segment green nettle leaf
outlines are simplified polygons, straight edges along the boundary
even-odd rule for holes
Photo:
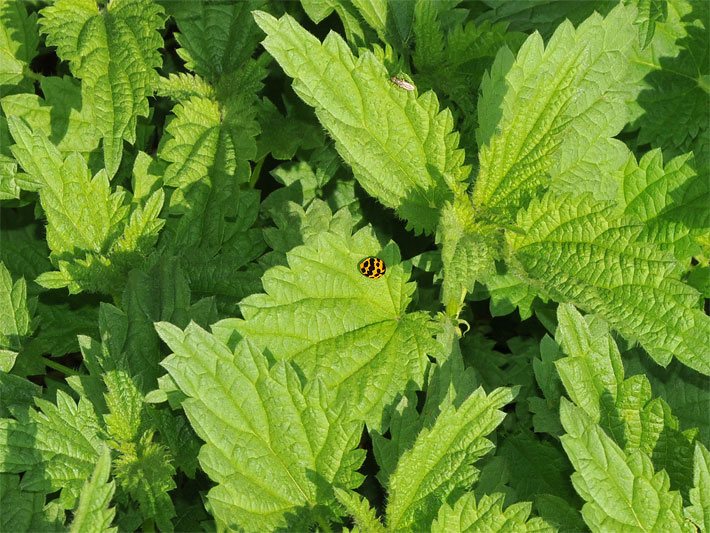
[[[328,409],[327,393],[316,380],[304,388],[290,363],[283,361],[271,365],[252,343],[243,340],[231,349],[236,331],[223,327],[217,335],[211,335],[192,323],[183,331],[168,323],[159,323],[156,329],[174,353],[162,363],[179,387],[188,397],[182,405],[195,431],[205,442],[199,456],[201,467],[218,484],[207,493],[212,512],[219,526],[251,531],[276,529],[305,530],[313,523],[334,517],[335,503],[333,488],[351,489],[360,485],[361,477],[356,471],[364,458],[362,451],[356,449],[362,429],[362,423],[353,422],[346,412]]]
[[[170,163],[163,178],[165,184],[176,188],[171,197],[170,215],[180,216],[170,226],[174,234],[172,246],[178,250],[200,245],[217,248],[235,231],[225,219],[233,217],[240,186],[249,181],[250,169],[246,160],[254,157],[256,150],[255,137],[260,129],[256,120],[255,95],[266,72],[261,66],[252,62],[231,79],[229,89],[235,96],[223,102],[200,96],[193,96],[177,105],[173,111],[175,116],[166,127],[167,135],[163,139],[159,151],[160,158]]]
[[[532,286],[524,280],[508,271],[499,271],[498,267],[504,267],[503,263],[498,263],[496,272],[492,272],[487,275],[483,275],[479,281],[483,286],[475,286],[472,296],[472,300],[482,300],[489,299],[489,309],[493,317],[509,315],[517,309],[523,321],[533,315],[533,304],[536,296],[540,296],[537,288]]]
[[[4,263],[0,260],[0,307],[3,311],[0,315],[0,371],[9,372],[13,366],[18,353],[22,347],[25,339],[31,334],[33,328],[31,322],[36,302],[34,299],[27,300],[27,287],[23,277],[13,283],[12,278]]]
[[[510,388],[499,388],[486,395],[481,387],[458,406],[450,403],[444,405],[432,425],[423,429],[417,436],[411,448],[405,451],[397,461],[397,466],[388,479],[388,502],[386,514],[388,528],[394,530],[425,530],[429,528],[443,502],[456,491],[468,488],[476,480],[478,472],[472,464],[495,447],[485,436],[497,427],[506,415],[500,409],[514,399],[515,393]]]
[[[613,183],[605,181],[607,174],[621,166],[628,150],[621,141],[612,139],[627,122],[626,101],[636,88],[626,75],[629,64],[628,55],[636,34],[632,26],[636,10],[620,5],[605,18],[594,14],[576,29],[567,21],[562,23],[545,47],[539,34],[530,35],[514,59],[507,49],[501,50],[489,74],[485,77],[481,86],[482,95],[478,104],[480,125],[477,137],[480,148],[480,169],[473,192],[473,204],[491,219],[510,222],[519,208],[525,205],[530,196],[548,185],[575,193],[590,192],[605,199],[614,194]]]
[[[667,17],[663,20],[656,20],[654,37],[644,51],[638,51],[633,60],[640,74],[645,74],[644,87],[633,106],[640,116],[632,125],[639,128],[638,145],[648,144],[663,148],[665,154],[673,156],[685,153],[693,149],[695,141],[708,132],[710,113],[706,104],[710,90],[710,48],[708,40],[710,8],[707,2],[673,0],[667,2]]]
[[[671,251],[681,261],[686,261],[698,252],[697,241],[710,225],[710,182],[705,175],[699,175],[690,163],[691,155],[678,156],[664,166],[661,150],[654,150],[644,155],[638,163],[633,155],[629,154],[627,162],[620,171],[620,186],[617,202],[625,214],[644,224],[643,238]]]
[[[516,51],[528,35],[509,31],[507,22],[496,23],[468,21],[464,24],[458,22],[450,10],[455,6],[451,3],[417,0],[413,28],[415,48],[412,58],[416,71],[415,77],[418,86],[431,87],[438,95],[450,98],[460,111],[458,127],[465,145],[473,146],[475,142],[477,92],[470,89],[479,87],[486,69],[490,67],[498,51],[505,45]]]
[[[618,348],[605,325],[598,320],[591,320],[591,316],[583,318],[573,305],[563,304],[558,307],[558,326],[555,338],[566,356],[553,362],[570,399],[597,423],[602,418],[611,417],[611,413],[603,413],[608,406],[608,401],[614,404],[619,393],[619,388],[624,379],[624,368]]]
[[[492,533],[498,532],[503,533],[512,531],[521,532],[553,532],[557,530],[540,518],[529,518],[532,504],[528,502],[517,503],[503,509],[505,495],[499,494],[485,495],[478,501],[473,493],[468,492],[458,499],[453,506],[446,504],[442,507],[431,529],[432,533],[443,533],[455,531],[466,532],[484,531]]]
[[[21,489],[21,481],[19,476],[10,474],[0,474],[0,507],[3,511],[0,517],[0,530],[5,531],[66,531],[65,511],[56,505],[55,501],[45,504],[46,496],[44,492],[26,491]]]
[[[158,218],[165,195],[160,189],[147,199],[144,205],[127,205],[125,192],[111,192],[107,171],[101,170],[92,178],[86,162],[78,152],[71,152],[64,160],[56,147],[44,137],[34,132],[18,117],[9,117],[10,129],[17,144],[12,147],[13,153],[28,174],[28,180],[39,192],[41,204],[47,218],[47,242],[51,251],[50,258],[60,271],[42,273],[36,281],[47,288],[67,287],[73,293],[85,290],[97,292],[115,293],[122,289],[127,271],[140,264],[152,249],[164,221]]]
[[[27,280],[35,279],[40,274],[52,268],[46,241],[41,233],[41,224],[42,223],[30,223],[14,228],[3,225],[0,229],[0,259],[14,276],[23,277]]]
[[[277,359],[292,360],[309,379],[320,378],[328,390],[335,390],[339,401],[347,402],[349,412],[364,419],[370,427],[380,427],[384,408],[402,391],[421,384],[428,362],[427,353],[435,353],[434,334],[436,327],[425,312],[406,313],[415,285],[407,282],[410,266],[400,263],[399,251],[392,244],[380,252],[381,247],[370,231],[364,229],[351,236],[349,227],[336,234],[332,231],[317,233],[304,244],[287,253],[288,266],[274,266],[262,276],[265,293],[249,296],[239,304],[244,320],[225,320],[262,350],[269,350]],[[386,264],[386,274],[377,280],[361,275],[357,265],[363,258],[378,255]]]
[[[643,48],[649,45],[653,38],[655,31],[656,22],[663,19],[666,15],[667,5],[667,0],[639,0],[638,5],[638,14],[635,22],[639,27],[639,45]]]
[[[441,256],[443,267],[442,300],[449,315],[457,316],[463,304],[464,295],[473,291],[475,282],[495,272],[494,257],[499,246],[489,232],[495,229],[478,227],[474,221],[474,211],[464,195],[451,204],[446,204],[443,209],[441,219],[437,228],[437,240],[441,245]]]
[[[533,201],[528,209],[519,213],[517,223],[524,233],[507,232],[507,240],[515,259],[533,284],[539,284],[558,301],[572,303],[588,312],[597,314],[628,339],[637,340],[659,364],[667,365],[674,356],[686,365],[710,376],[710,355],[706,349],[710,344],[710,318],[702,312],[698,291],[680,281],[681,267],[667,253],[639,238],[642,227],[627,218],[614,216],[615,205],[607,202],[598,202],[587,196],[574,197],[549,193],[541,199]]]
[[[153,519],[160,531],[173,531],[172,520],[176,514],[173,502],[168,492],[176,487],[174,479],[175,469],[171,462],[171,457],[166,447],[160,444],[151,442],[151,434],[147,433],[136,443],[123,443],[122,452],[116,461],[116,478],[122,489],[138,502],[140,512],[144,520]]]
[[[109,481],[111,458],[109,449],[106,447],[99,457],[90,479],[86,481],[81,491],[78,505],[74,512],[74,517],[70,529],[70,533],[116,532],[117,528],[109,527],[115,515],[115,508],[109,507],[115,490],[115,481]]]
[[[581,409],[562,398],[560,414],[566,434],[561,437],[562,444],[576,471],[571,478],[576,490],[587,503],[582,507],[582,515],[587,525],[594,531],[621,530],[625,529],[641,531],[673,531],[692,532],[694,528],[683,516],[682,498],[678,492],[669,490],[669,480],[665,470],[655,473],[649,457],[638,449],[626,455],[602,429]]]
[[[169,2],[166,9],[175,17],[179,30],[175,35],[176,39],[180,46],[176,52],[185,62],[185,67],[214,84],[221,76],[237,71],[250,57],[259,40],[259,31],[250,13],[264,4],[264,0],[250,0],[230,3],[201,3]]]
[[[56,405],[38,398],[35,402],[42,412],[32,410],[17,411],[15,419],[0,419],[0,471],[11,473],[24,472],[20,487],[25,490],[51,492],[61,490],[60,503],[66,509],[73,508],[80,493],[82,485],[91,474],[100,453],[102,442],[98,436],[100,429],[93,407],[86,398],[79,399],[78,405],[67,393],[57,391]]]
[[[19,94],[7,96],[0,101],[4,115],[20,117],[27,123],[34,132],[44,134],[64,156],[74,151],[87,154],[97,148],[101,135],[93,124],[93,112],[82,100],[81,88],[80,84],[68,77],[45,77],[40,81],[44,99],[34,94]]]
[[[134,270],[129,273],[125,289],[121,296],[121,309],[106,303],[101,304],[98,316],[101,344],[88,337],[79,337],[81,349],[87,365],[94,375],[115,370],[128,372],[143,394],[156,387],[160,369],[159,364],[161,357],[158,337],[152,323],[164,320],[183,326],[191,319],[190,290],[187,278],[176,260],[165,260],[146,270]],[[127,420],[122,415],[119,420]]]
[[[570,304],[562,304],[558,310],[558,326],[556,338],[566,356],[555,361],[555,366],[569,396],[594,422],[599,424],[627,454],[634,450],[639,449],[650,457],[656,470],[666,469],[674,489],[680,489],[685,497],[692,484],[693,450],[696,431],[681,432],[678,420],[662,398],[653,398],[650,383],[644,375],[636,375],[624,380],[624,370],[620,354],[606,324],[595,316],[582,317]]]
[[[158,31],[163,26],[162,9],[157,3],[147,0],[112,0],[105,9],[99,9],[95,0],[59,0],[41,11],[40,25],[47,38],[47,44],[57,47],[58,56],[69,62],[73,74],[82,80],[82,99],[92,111],[93,123],[102,134],[105,166],[109,179],[116,173],[122,157],[124,139],[133,144],[136,140],[136,125],[138,116],[149,116],[148,100],[157,85],[158,75],[155,69],[163,63],[158,50],[164,43]]]
[[[706,532],[710,530],[710,453],[699,441],[695,446],[694,477],[694,486],[690,491],[690,499],[692,506],[686,509],[687,516],[699,527],[700,531]]]
[[[359,531],[370,533],[385,533],[386,530],[382,523],[376,515],[375,510],[370,505],[367,499],[359,495],[352,491],[346,491],[336,487],[335,494],[339,502],[343,506],[354,521]]]
[[[430,91],[419,97],[413,92],[401,89],[391,82],[386,69],[371,52],[365,50],[359,58],[354,57],[347,45],[337,34],[331,33],[322,44],[287,14],[278,20],[264,12],[255,12],[256,21],[267,34],[263,44],[288,75],[294,78],[294,90],[308,104],[315,108],[317,117],[336,142],[337,151],[353,169],[354,175],[365,190],[386,206],[395,209],[414,231],[431,233],[435,229],[439,211],[462,187],[461,182],[467,178],[470,168],[463,166],[464,154],[458,147],[458,134],[452,131],[453,119],[449,110],[440,111],[435,94]]]
[[[7,85],[17,85],[22,82],[30,63],[36,54],[39,40],[36,24],[37,15],[34,13],[28,16],[25,3],[20,0],[0,0],[0,86]]]

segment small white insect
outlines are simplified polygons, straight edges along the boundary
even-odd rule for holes
[[[413,91],[416,87],[414,85],[407,81],[402,79],[395,76],[390,77],[390,81],[402,89],[409,91]]]

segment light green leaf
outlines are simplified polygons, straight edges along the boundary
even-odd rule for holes
[[[327,395],[317,381],[303,388],[293,367],[283,360],[270,367],[266,358],[249,341],[241,341],[232,350],[222,340],[223,334],[211,335],[192,323],[183,331],[167,323],[159,323],[156,329],[174,353],[162,363],[188,398],[182,404],[195,431],[205,442],[199,457],[203,469],[217,485],[208,493],[212,514],[223,527],[250,530],[277,529],[306,530],[316,519],[332,516],[333,495],[331,487],[354,488],[362,481],[357,471],[363,459],[363,452],[356,450],[362,428],[360,423],[350,422],[348,413],[329,409]]]
[[[39,37],[36,22],[37,16],[35,12],[28,16],[25,2],[18,0],[0,0],[0,85],[15,85],[20,83],[25,75],[25,71],[36,54],[39,41]]]
[[[370,505],[367,499],[359,495],[353,491],[347,491],[339,488],[335,488],[335,494],[340,504],[344,506],[348,514],[353,518],[358,532],[365,533],[384,533],[387,531],[377,516],[375,510]]]
[[[550,184],[559,190],[568,190],[577,193],[587,191],[607,199],[613,192],[613,184],[602,180],[622,163],[627,152],[624,144],[611,138],[621,130],[627,119],[625,101],[636,88],[627,78],[628,55],[636,33],[633,29],[634,8],[619,6],[604,19],[595,13],[576,29],[567,21],[563,22],[545,47],[539,34],[530,35],[513,62],[510,52],[505,49],[498,54],[490,76],[484,78],[479,106],[480,129],[478,134],[480,166],[473,193],[474,205],[492,219],[511,221],[518,209],[526,204],[530,196]]]
[[[143,397],[129,374],[120,370],[110,370],[101,376],[107,390],[105,397],[108,413],[103,416],[104,421],[108,435],[118,443],[129,443],[135,441],[140,437],[145,414],[144,409]]]
[[[115,481],[109,481],[111,462],[111,455],[107,446],[99,457],[90,479],[86,481],[81,491],[78,505],[74,512],[74,517],[70,529],[70,533],[98,533],[103,532],[112,533],[118,530],[110,525],[115,515],[115,508],[109,506],[115,490]]]
[[[474,493],[468,492],[457,500],[454,506],[444,503],[431,529],[432,533],[448,533],[453,531],[472,533],[479,531],[507,533],[511,531],[520,532],[546,532],[551,533],[557,530],[540,518],[529,518],[532,504],[528,502],[517,503],[503,509],[505,494],[484,495],[477,503]]]
[[[355,58],[344,41],[332,32],[322,44],[287,14],[278,20],[264,12],[255,12],[256,21],[267,34],[263,44],[288,75],[294,78],[294,90],[308,104],[315,108],[317,117],[335,140],[338,152],[353,169],[354,175],[366,191],[386,206],[393,208],[415,231],[432,233],[438,220],[438,211],[462,186],[461,182],[468,176],[469,168],[463,166],[464,152],[458,148],[458,136],[453,130],[453,120],[448,110],[440,111],[436,96],[431,91],[419,97],[392,84],[386,69],[372,53],[364,51],[360,58]]]
[[[16,178],[17,170],[17,163],[13,158],[4,155],[0,155],[0,200],[17,199],[20,197],[20,187],[17,182]]]
[[[705,532],[710,531],[710,454],[706,448],[698,441],[695,448],[694,475],[694,486],[690,491],[690,499],[692,506],[685,510],[689,517],[699,528],[701,532]]]
[[[52,252],[50,257],[60,271],[43,273],[35,281],[48,288],[69,287],[70,292],[88,291],[112,293],[119,292],[125,283],[125,275],[132,267],[139,266],[151,250],[164,223],[158,218],[164,199],[163,190],[158,190],[141,205],[127,205],[125,191],[111,192],[107,173],[102,169],[92,178],[86,162],[78,152],[72,152],[63,160],[60,151],[43,136],[34,132],[18,117],[9,117],[10,129],[17,144],[12,147],[13,153],[29,175],[33,187],[39,190],[41,204],[47,218],[47,242]]]
[[[473,208],[465,195],[451,204],[446,204],[442,210],[442,215],[437,230],[437,241],[441,247],[441,256],[443,268],[442,299],[449,316],[458,316],[466,294],[472,292],[476,281],[495,273],[494,257],[499,246],[494,236],[487,235],[486,228],[475,225]]]
[[[652,397],[651,387],[645,375],[636,375],[624,380],[624,371],[619,351],[605,323],[594,316],[582,317],[571,305],[563,304],[558,309],[558,328],[556,337],[567,356],[555,362],[560,377],[570,397],[594,422],[599,424],[627,454],[638,448],[650,457],[656,470],[666,469],[674,489],[680,489],[685,497],[692,483],[692,462],[694,431],[681,432],[678,419],[672,415],[669,406],[661,399]]]
[[[77,403],[63,391],[57,391],[56,405],[44,400],[36,398],[36,404],[41,410],[18,411],[16,419],[0,419],[0,471],[12,473],[24,472],[20,488],[30,491],[52,492],[61,490],[59,501],[65,509],[73,508],[85,481],[92,473],[102,445],[98,435],[100,428],[92,405],[84,397]]]
[[[0,307],[3,311],[0,315],[0,352],[17,354],[23,346],[24,341],[31,333],[33,328],[31,322],[36,302],[32,299],[28,301],[26,284],[23,277],[13,283],[12,277],[2,261],[0,261]],[[0,356],[0,371],[9,372],[14,362],[14,356],[8,359]]]
[[[94,124],[102,134],[105,166],[109,179],[115,174],[121,161],[124,139],[133,144],[136,139],[136,125],[138,116],[148,116],[149,110],[147,98],[152,95],[158,79],[155,69],[163,64],[158,49],[164,46],[158,30],[163,26],[162,9],[157,3],[146,0],[114,0],[104,9],[99,10],[95,0],[59,0],[41,11],[40,25],[47,38],[48,45],[57,47],[58,56],[69,62],[73,74],[82,80],[82,98],[92,112]]]
[[[412,447],[403,453],[388,481],[387,526],[393,530],[426,530],[431,526],[441,504],[455,491],[467,488],[477,477],[477,470],[471,465],[494,447],[485,437],[497,427],[506,415],[500,409],[514,399],[515,393],[509,388],[496,389],[488,395],[480,387],[457,407],[451,404],[444,406],[433,425],[422,430],[418,435]]]
[[[638,15],[635,24],[639,26],[639,43],[642,49],[649,45],[653,38],[655,31],[656,22],[663,19],[666,15],[667,7],[667,0],[639,0],[638,5]]]
[[[215,97],[215,88],[199,76],[186,73],[177,73],[179,74],[170,73],[167,78],[161,77],[158,84],[157,93],[161,96],[165,96],[170,97],[179,101],[186,100],[194,96],[210,99]]]
[[[673,253],[679,261],[685,261],[698,254],[698,246],[695,241],[710,225],[710,182],[705,175],[699,175],[693,167],[691,154],[676,157],[664,166],[661,150],[654,150],[647,153],[637,162],[633,154],[629,154],[626,164],[620,171],[620,188],[617,201],[623,213],[644,224],[642,237],[657,244]]]
[[[172,520],[175,516],[175,510],[171,497],[168,492],[176,487],[174,479],[175,469],[171,462],[171,457],[166,447],[162,445],[151,441],[152,433],[148,431],[136,443],[122,443],[121,449],[122,453],[117,459],[115,468],[116,478],[122,489],[132,497],[139,505],[139,511],[143,521],[154,520],[157,527],[162,531],[173,531]]]
[[[287,252],[288,266],[271,267],[261,278],[266,294],[251,295],[239,304],[244,321],[225,321],[262,349],[271,352],[276,358],[293,361],[310,380],[320,378],[327,389],[335,391],[339,401],[347,402],[349,412],[355,417],[361,417],[373,428],[380,427],[384,407],[405,390],[421,383],[428,363],[427,354],[436,349],[431,335],[436,329],[425,312],[406,313],[415,286],[407,282],[410,266],[400,263],[399,252],[393,244],[383,250],[370,231],[364,229],[351,236],[348,226],[338,234],[332,231],[317,233],[304,244]],[[376,255],[384,260],[387,269],[385,276],[374,280],[364,276],[358,271],[358,264],[363,258]]]
[[[638,450],[626,455],[601,428],[590,419],[583,410],[563,399],[561,405],[561,420],[567,434],[561,437],[562,444],[576,471],[571,478],[576,490],[586,502],[582,510],[585,522],[594,531],[620,530],[693,532],[693,527],[683,519],[682,499],[679,493],[669,490],[668,475],[663,471],[656,473],[647,455]]]
[[[674,355],[686,365],[710,376],[710,353],[706,350],[710,342],[710,319],[700,309],[699,292],[680,281],[681,267],[668,255],[655,246],[639,239],[641,228],[631,220],[614,216],[614,204],[593,201],[589,196],[571,197],[548,194],[541,199],[532,202],[527,210],[520,213],[517,222],[523,233],[508,232],[507,239],[516,261],[534,284],[540,284],[556,301],[573,303],[588,312],[596,313],[628,339],[638,340],[656,362],[666,366]]]
[[[87,154],[97,148],[101,136],[93,124],[93,112],[88,105],[82,102],[81,86],[69,77],[45,77],[40,81],[44,100],[35,94],[21,94],[6,96],[0,102],[4,115],[20,117],[28,124],[33,132],[46,136],[65,157],[71,152],[75,151]]]
[[[619,393],[619,389],[624,378],[624,370],[618,347],[610,335],[607,327],[599,321],[591,321],[589,317],[583,318],[571,304],[563,304],[558,307],[558,328],[556,334],[556,339],[562,350],[568,356],[554,361],[560,378],[573,402],[584,410],[593,421],[599,422],[605,402],[615,402]]]

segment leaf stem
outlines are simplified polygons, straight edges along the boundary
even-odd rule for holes
[[[78,375],[80,373],[62,364],[45,357],[41,357],[42,362],[48,367],[58,371],[66,375]]]

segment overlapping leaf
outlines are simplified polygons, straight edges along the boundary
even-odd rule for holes
[[[288,266],[276,266],[267,271],[262,278],[265,294],[252,295],[241,302],[240,306],[244,319],[233,324],[241,333],[262,349],[268,350],[279,359],[291,360],[311,379],[321,378],[327,389],[336,389],[338,399],[347,402],[350,412],[365,419],[372,427],[380,427],[383,408],[405,389],[421,383],[428,362],[426,354],[432,352],[434,326],[424,312],[406,313],[414,286],[407,282],[408,272],[394,246],[388,246],[380,253],[380,245],[369,231],[362,230],[351,236],[348,226],[338,234],[331,231],[317,233],[303,245],[288,251]],[[364,257],[376,255],[385,261],[388,270],[384,276],[375,280],[363,276],[356,266]]]
[[[42,412],[32,409],[16,412],[16,418],[0,419],[0,471],[10,473],[24,473],[20,487],[25,490],[48,493],[61,490],[60,501],[65,508],[73,508],[84,482],[91,475],[101,447],[98,420],[91,404],[84,398],[77,403],[66,393],[59,390],[55,404],[39,399],[35,400]]]
[[[12,277],[4,264],[0,260],[0,309],[4,310],[0,317],[0,371],[9,372],[13,365],[18,352],[22,346],[24,340],[32,331],[31,321],[36,302],[27,298],[27,290],[25,280],[21,278],[13,283]]]
[[[99,457],[90,479],[84,484],[70,529],[70,533],[92,533],[96,531],[104,531],[108,533],[116,532],[116,527],[110,527],[115,515],[115,508],[110,507],[112,497],[115,490],[115,481],[109,481],[111,458],[108,448],[104,448],[103,452]]]
[[[114,0],[103,10],[99,10],[95,0],[59,0],[41,11],[40,27],[47,36],[47,43],[56,47],[60,57],[69,62],[74,75],[82,80],[82,96],[92,113],[93,123],[102,134],[105,166],[109,179],[116,173],[122,157],[124,139],[131,143],[135,142],[137,117],[149,115],[148,99],[153,93],[159,76],[155,70],[163,62],[158,50],[164,45],[158,30],[163,26],[162,10],[157,3],[146,0]]]
[[[638,450],[625,454],[602,429],[580,408],[563,399],[561,406],[561,421],[567,433],[562,438],[562,444],[576,470],[571,479],[576,489],[586,501],[582,511],[585,522],[594,531],[629,529],[641,531],[672,531],[691,532],[695,529],[683,517],[682,499],[679,493],[669,490],[669,480],[665,471],[655,472],[650,460],[643,452]]]
[[[278,20],[268,14],[257,12],[256,21],[267,34],[263,44],[288,75],[294,78],[294,89],[305,102],[314,107],[319,120],[336,141],[336,147],[364,188],[386,206],[393,208],[417,231],[433,232],[438,218],[438,212],[460,187],[459,182],[467,177],[468,169],[463,166],[463,151],[458,149],[458,135],[452,131],[453,121],[449,111],[440,111],[436,97],[431,91],[419,97],[392,84],[385,68],[372,53],[366,51],[358,58],[354,57],[341,37],[331,33],[322,44],[287,14]]]
[[[93,112],[82,98],[80,85],[68,77],[46,77],[40,82],[44,98],[31,94],[20,94],[7,96],[0,101],[2,109],[6,116],[22,117],[34,132],[44,134],[64,156],[74,151],[86,154],[97,148],[101,136],[93,122]]]
[[[701,531],[708,531],[710,527],[710,454],[702,444],[698,442],[695,449],[694,476],[694,487],[690,492],[690,498],[692,505],[687,511],[689,516],[699,527]]]
[[[702,168],[697,171],[690,155],[679,156],[670,161],[664,167],[660,150],[655,150],[646,154],[637,162],[633,155],[629,154],[627,162],[621,170],[621,183],[618,195],[618,204],[623,209],[623,213],[645,224],[641,237],[671,251],[681,261],[686,261],[693,255],[698,253],[697,239],[710,227],[710,181]]]
[[[362,425],[350,420],[349,413],[331,410],[325,393],[317,380],[303,388],[292,365],[283,361],[270,366],[268,361],[251,342],[243,341],[231,348],[234,331],[223,327],[213,336],[192,323],[183,331],[167,323],[160,323],[157,331],[174,352],[163,364],[182,391],[189,397],[182,405],[197,433],[206,442],[199,455],[202,468],[217,484],[208,494],[212,511],[219,524],[225,527],[252,530],[284,528],[303,531],[316,521],[333,516],[333,487],[354,488],[361,482],[356,471],[363,459],[362,452],[353,450],[359,441]]]
[[[64,160],[56,147],[40,134],[31,131],[21,119],[12,116],[10,123],[13,136],[17,144],[12,147],[13,153],[28,174],[27,182],[40,193],[40,201],[48,221],[47,239],[53,261],[60,271],[43,273],[37,281],[49,288],[69,287],[71,293],[85,290],[110,293],[120,291],[125,283],[124,276],[129,269],[140,264],[151,250],[164,221],[158,219],[164,196],[162,190],[158,190],[144,204],[131,207],[125,203],[125,192],[111,192],[107,174],[103,169],[92,178],[85,161],[79,153],[73,151]]]
[[[235,72],[251,55],[259,39],[258,29],[250,13],[263,4],[264,0],[252,0],[240,2],[212,2],[186,3],[178,0],[165,2],[167,10],[175,19],[179,28],[176,38],[181,47],[176,52],[185,62],[185,67],[215,85],[221,76]]]
[[[518,224],[525,234],[510,233],[507,237],[515,258],[534,284],[539,284],[559,302],[570,302],[587,311],[599,314],[615,329],[628,338],[639,342],[657,362],[666,366],[673,356],[685,364],[705,374],[710,374],[710,355],[707,350],[710,340],[710,318],[701,311],[698,291],[680,281],[680,265],[657,247],[638,238],[642,228],[628,219],[614,216],[614,204],[593,201],[589,196],[572,197],[548,194],[519,214]]]
[[[692,483],[694,441],[696,432],[691,427],[682,432],[677,418],[671,413],[670,408],[661,397],[653,398],[649,382],[643,374],[637,375],[624,379],[624,370],[618,349],[605,324],[596,317],[582,317],[570,304],[563,304],[558,311],[558,327],[556,338],[567,357],[556,360],[555,365],[569,396],[594,422],[599,424],[627,454],[639,449],[651,459],[656,470],[665,470],[669,475],[672,487],[681,491],[686,498]]]
[[[608,198],[614,187],[604,179],[623,162],[627,151],[622,142],[612,139],[625,124],[627,115],[625,101],[636,88],[626,75],[631,47],[635,34],[632,28],[635,12],[632,8],[619,6],[604,19],[594,14],[576,29],[568,22],[563,22],[545,47],[539,34],[530,35],[515,59],[506,48],[500,52],[489,75],[484,79],[478,106],[480,127],[478,132],[480,168],[473,193],[474,204],[492,218],[508,222],[531,196],[550,183],[559,190],[586,191]]]
[[[634,104],[641,116],[632,124],[639,129],[638,143],[662,148],[666,154],[673,156],[690,151],[697,139],[707,132],[710,119],[710,111],[706,105],[710,88],[708,81],[710,74],[708,31],[708,17],[710,13],[707,2],[696,2],[684,0],[667,1],[667,20],[657,21],[654,36],[647,48],[635,54],[634,63],[638,72],[645,75],[643,88]]]
[[[36,26],[37,14],[28,15],[25,3],[20,0],[1,0],[0,5],[0,86],[14,86],[19,87],[21,82],[25,81],[26,70],[37,52],[37,47],[39,43],[39,38]]]
[[[503,419],[505,415],[500,409],[515,397],[511,389],[496,389],[488,395],[480,387],[458,406],[451,404],[444,406],[432,426],[424,429],[418,434],[411,448],[404,452],[397,462],[397,466],[388,480],[387,526],[393,530],[405,529],[424,530],[430,526],[441,505],[454,491],[467,488],[477,478],[477,471],[471,464],[493,448],[493,444],[485,438]]]
[[[453,531],[467,532],[482,531],[503,533],[508,531],[525,532],[551,532],[556,530],[547,524],[540,518],[529,518],[531,510],[531,504],[526,502],[514,504],[503,510],[503,504],[505,496],[501,494],[485,495],[478,501],[473,493],[468,492],[458,499],[454,505],[444,505],[432,527],[431,531],[435,533],[441,533]]]

